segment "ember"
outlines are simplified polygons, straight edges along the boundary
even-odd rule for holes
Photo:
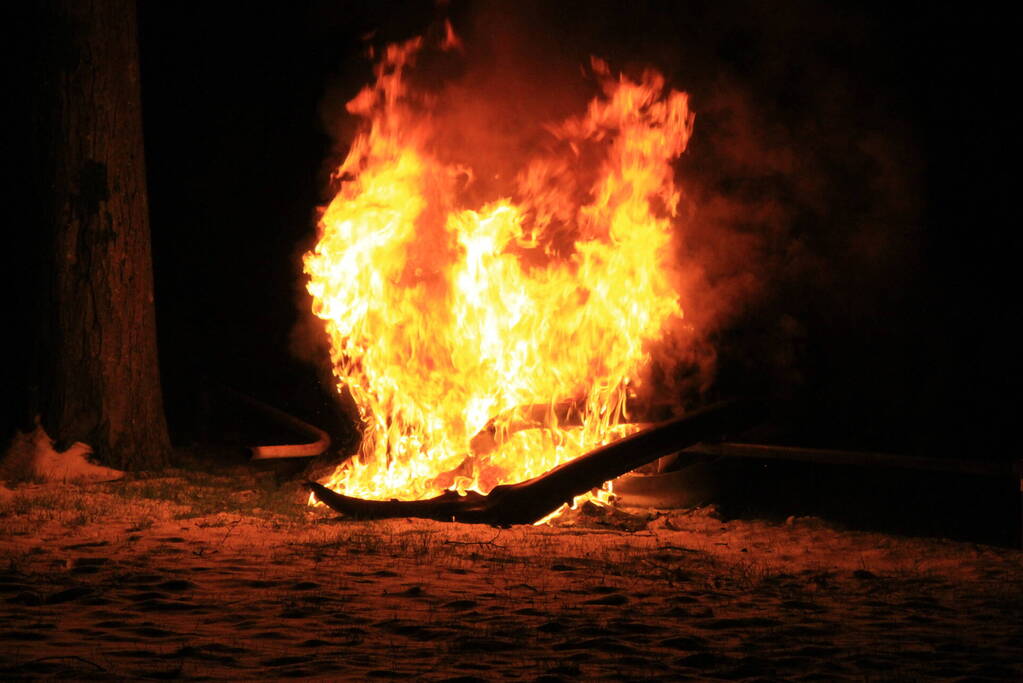
[[[451,161],[439,141],[435,96],[414,91],[406,79],[425,46],[418,38],[388,48],[376,68],[377,80],[348,103],[348,110],[364,122],[337,174],[341,189],[321,214],[319,243],[304,259],[316,315],[325,320],[339,390],[351,391],[365,425],[360,452],[325,483],[340,494],[368,499],[426,499],[448,491],[488,493],[498,485],[526,481],[636,430],[628,423],[628,402],[650,361],[651,347],[683,313],[673,275],[672,237],[680,195],[670,163],[685,150],[694,123],[685,93],[667,89],[663,76],[647,70],[638,81],[612,74],[608,64],[593,58],[590,69],[602,91],[583,114],[549,126],[550,144],[526,162],[498,199],[477,206],[465,199],[476,178],[476,170]],[[570,399],[578,408],[574,426],[566,425],[556,406]],[[495,440],[483,450],[472,440],[485,429]],[[509,424],[536,420],[539,429],[509,430]],[[441,49],[458,49],[450,27]],[[537,422],[535,405],[549,406]]]

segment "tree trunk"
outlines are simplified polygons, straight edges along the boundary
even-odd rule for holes
[[[47,208],[43,281],[44,293],[37,363],[39,402],[45,428],[61,442],[82,440],[93,447],[98,458],[111,466],[136,469],[165,465],[170,451],[159,377],[143,144],[135,0],[58,0],[46,3],[43,15],[49,46],[42,65],[40,128],[43,155],[41,199]]]

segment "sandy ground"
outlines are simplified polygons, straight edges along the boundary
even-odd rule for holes
[[[575,515],[575,526],[504,529],[408,520],[353,522],[299,504],[300,491],[239,472],[185,473],[82,487],[63,484],[23,485],[0,503],[0,678],[267,678],[473,680],[512,678],[532,680],[919,680],[924,679],[1023,680],[1023,553],[1009,549],[839,530],[811,517],[778,524],[754,520],[722,522],[709,510],[638,515]]]

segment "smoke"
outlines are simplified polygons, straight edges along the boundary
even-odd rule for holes
[[[814,395],[809,383],[839,381],[838,373],[870,373],[870,361],[859,358],[863,348],[887,358],[910,332],[908,326],[892,341],[889,321],[911,308],[918,260],[921,184],[920,144],[912,126],[912,109],[889,62],[893,30],[877,18],[809,3],[766,9],[755,3],[597,3],[491,3],[455,4],[444,10],[463,41],[460,52],[425,52],[412,76],[416,86],[435,93],[444,124],[436,142],[454,161],[472,165],[476,175],[463,200],[473,206],[502,195],[526,158],[550,142],[544,125],[581,112],[596,90],[582,69],[592,55],[608,59],[612,69],[635,77],[646,66],[663,72],[671,87],[688,92],[696,115],[694,137],[677,166],[677,181],[683,192],[677,235],[677,280],[686,317],[653,352],[657,362],[646,380],[652,392],[686,403],[729,392],[762,392],[783,397]],[[328,90],[322,118],[337,144],[323,177],[337,166],[353,136],[356,122],[342,110],[345,103],[370,77],[368,62]],[[305,298],[300,305],[306,318],[292,336],[296,353],[324,359],[324,340]],[[832,355],[844,355],[845,371],[834,370]]]
[[[808,334],[817,343],[852,327],[876,331],[900,293],[910,290],[917,267],[921,185],[917,155],[911,136],[882,114],[870,111],[870,103],[824,78],[807,85],[811,107],[803,111],[772,100],[771,95],[729,75],[721,75],[694,103],[698,116],[695,137],[680,171],[689,200],[682,259],[689,274],[690,321],[698,328],[709,331],[719,352],[727,356],[733,372],[741,367],[774,395],[789,396],[800,393],[806,371]]]

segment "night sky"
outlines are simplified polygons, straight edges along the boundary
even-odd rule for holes
[[[1015,230],[1009,219],[1008,138],[1000,137],[1008,52],[998,16],[920,5],[864,10],[838,3],[791,3],[763,10],[760,3],[644,2],[526,3],[511,13],[512,3],[435,3],[317,2],[267,8],[249,3],[173,3],[142,1],[139,13],[145,135],[161,361],[172,433],[187,440],[198,378],[205,376],[250,392],[316,422],[335,422],[339,413],[320,368],[296,357],[303,284],[298,260],[315,238],[315,209],[329,198],[328,175],[354,128],[342,105],[372,78],[364,48],[418,35],[448,16],[477,61],[533,61],[521,78],[562,78],[596,54],[629,73],[649,64],[664,73],[673,87],[690,92],[697,119],[692,144],[677,168],[691,222],[689,245],[706,270],[706,320],[717,369],[704,397],[757,394],[774,398],[772,420],[761,433],[777,442],[961,457],[1006,458],[1006,428],[1014,415],[1007,394],[1016,363],[1009,335]]]

